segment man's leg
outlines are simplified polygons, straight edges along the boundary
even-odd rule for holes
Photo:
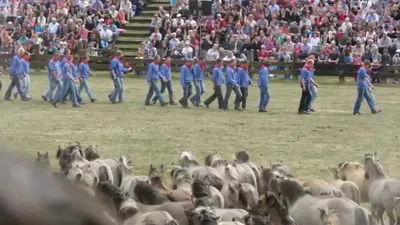
[[[229,101],[230,97],[233,87],[232,85],[226,85],[226,91],[223,106],[224,104],[224,108],[222,109],[227,110],[229,109],[228,105],[229,107]]]
[[[11,94],[13,89],[16,85],[17,79],[20,79],[18,78],[12,77],[11,81],[8,88],[5,93],[4,99],[6,100],[10,100]]]
[[[169,97],[169,101],[170,105],[176,105],[176,103],[174,101],[174,96],[173,92],[172,85],[171,81],[167,81],[166,87],[168,91]]]
[[[149,83],[149,88],[145,101],[145,105],[151,105],[150,102],[152,95],[153,97],[154,91],[154,85],[152,80],[150,84]]]
[[[119,101],[121,103],[123,102],[123,98],[124,84],[124,78],[119,78],[120,87],[118,95]]]
[[[232,88],[234,89],[233,90],[235,93],[235,103],[234,101],[235,106],[235,110],[241,111],[240,107],[240,103],[242,99],[242,96],[237,86],[236,86]]]
[[[219,109],[223,109],[224,107],[223,98],[222,91],[222,87],[220,86],[216,86],[216,97],[217,95]]]
[[[114,86],[114,90],[111,95],[111,102],[115,104],[117,96],[119,92],[120,86],[119,79],[117,78],[113,80]]]

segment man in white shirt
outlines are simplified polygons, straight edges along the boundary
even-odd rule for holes
[[[172,25],[173,27],[177,27],[179,23],[180,24],[183,26],[185,21],[181,18],[181,14],[179,14],[181,13],[177,14],[177,18],[174,18],[172,21]]]
[[[59,26],[59,23],[57,23],[57,19],[56,18],[52,18],[51,21],[51,22],[48,26],[48,32],[51,34],[56,34],[58,30]]]
[[[208,50],[206,56],[207,60],[211,61],[215,61],[215,60],[220,58],[220,52],[219,54],[218,44],[214,44],[212,48]]]
[[[149,39],[152,41],[161,41],[162,39],[162,34],[158,32],[160,31],[156,28],[154,32],[150,35]]]
[[[132,3],[128,0],[122,0],[120,3],[120,9],[122,9],[126,16],[127,14],[128,16],[128,20],[130,19],[132,15],[131,16],[132,12],[131,14],[132,10]]]
[[[191,42],[187,41],[186,40],[185,45],[182,50],[182,55],[186,58],[192,58],[193,54],[193,49],[190,45],[190,43]]]

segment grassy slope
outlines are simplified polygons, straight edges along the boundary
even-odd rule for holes
[[[163,162],[168,164],[176,162],[179,150],[192,149],[202,161],[206,153],[217,149],[228,159],[232,159],[236,149],[249,149],[255,162],[259,165],[268,165],[270,161],[282,160],[294,170],[295,175],[302,177],[313,177],[330,178],[328,167],[344,160],[362,160],[364,152],[382,151],[382,161],[392,176],[400,174],[396,170],[400,153],[398,152],[399,136],[400,89],[393,87],[378,87],[376,91],[378,106],[384,109],[384,113],[377,115],[352,116],[351,112],[355,96],[355,85],[322,85],[317,103],[318,114],[310,116],[300,116],[296,114],[300,92],[297,82],[272,82],[271,87],[272,98],[268,114],[259,114],[256,110],[258,103],[258,88],[250,88],[249,105],[250,110],[243,112],[222,112],[216,109],[215,102],[212,109],[200,108],[185,109],[171,106],[165,108],[143,106],[144,100],[147,90],[146,82],[141,79],[128,79],[125,85],[126,103],[114,105],[108,102],[107,95],[112,89],[111,81],[105,76],[90,79],[95,96],[99,99],[98,103],[86,105],[79,109],[72,108],[70,104],[64,105],[57,109],[39,99],[41,94],[47,87],[46,76],[33,75],[32,84],[33,101],[29,103],[17,101],[10,102],[0,101],[0,143],[14,148],[31,157],[38,151],[49,151],[52,158],[52,166],[56,168],[55,152],[58,145],[66,145],[70,142],[81,141],[84,145],[93,144],[99,145],[104,157],[116,157],[121,153],[125,154],[130,153],[137,173],[147,174],[148,164],[153,163],[158,164]],[[175,80],[176,97],[180,97],[182,92]],[[207,96],[211,95],[210,83],[207,83]],[[3,76],[3,82],[8,86],[8,80]],[[368,113],[365,103],[362,108]]]

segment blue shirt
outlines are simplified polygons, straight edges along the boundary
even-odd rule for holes
[[[212,71],[212,80],[215,86],[219,86],[223,84],[224,82],[224,78],[222,69],[219,67],[214,67],[214,69]]]
[[[305,68],[302,68],[300,71],[300,82],[303,78],[304,80],[304,82],[307,88],[309,86],[311,77],[312,76],[312,72]]]
[[[124,73],[128,71],[126,68],[125,69],[123,65],[117,58],[113,58],[115,59],[111,60],[110,65],[110,70],[114,71],[115,74],[117,78],[122,78]]]
[[[237,81],[235,80],[236,74],[235,70],[232,67],[228,66],[226,70],[226,84],[229,85],[237,85]]]
[[[30,71],[30,63],[27,61],[23,59],[21,61],[23,69],[23,73],[27,75],[29,75]]]
[[[15,55],[15,57],[14,55],[11,61],[10,71],[10,75],[13,76],[15,76],[14,77],[23,75],[23,71],[22,60],[19,56]]]
[[[269,68],[265,66],[266,67],[261,67],[260,72],[259,70],[258,86],[261,87],[267,87],[269,83]]]
[[[368,85],[365,79],[366,78],[370,79],[369,78],[369,74],[368,76],[367,71],[365,67],[361,67],[358,71],[357,76],[357,86],[360,87],[368,87]]]
[[[77,79],[78,77],[79,72],[78,68],[78,64],[74,64],[72,68],[72,75],[74,79]]]
[[[67,62],[67,59],[66,58],[62,58],[62,60],[60,62],[60,66],[62,69]]]
[[[180,82],[183,87],[186,84],[190,84],[193,80],[193,75],[191,71],[191,68],[187,67],[189,66],[184,65],[182,67],[181,65],[180,76]]]
[[[193,68],[193,72],[194,80],[199,81],[205,80],[204,79],[204,71],[201,66],[200,63],[196,63],[198,64],[195,64]]]
[[[165,64],[163,64],[162,66],[161,64],[160,72],[162,75],[163,76],[168,80],[166,81],[171,81],[172,76],[171,75],[171,68]]]
[[[248,87],[251,83],[252,85],[252,81],[247,71],[244,69],[240,67],[239,67],[237,71],[237,79],[236,77],[237,82],[240,87]]]
[[[69,63],[65,63],[63,67],[62,68],[62,74],[63,80],[72,80],[73,74],[73,70],[70,64]],[[71,75],[72,77],[69,76]]]
[[[88,78],[89,76],[90,68],[89,70],[89,65],[86,63],[80,63],[79,66],[79,73],[81,78]]]
[[[159,80],[162,76],[159,70],[159,65],[153,62],[153,63],[150,64],[148,68],[147,75],[147,79],[148,81],[155,80]]]
[[[54,61],[52,58],[49,62],[48,67],[48,78],[50,81],[54,81],[54,80],[58,79],[61,73],[60,65],[58,61]],[[56,76],[53,75],[54,71],[56,75]]]

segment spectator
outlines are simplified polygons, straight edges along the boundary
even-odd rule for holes
[[[220,58],[220,55],[218,47],[219,47],[218,44],[214,44],[212,48],[207,51],[206,59],[210,61],[214,61]]]

